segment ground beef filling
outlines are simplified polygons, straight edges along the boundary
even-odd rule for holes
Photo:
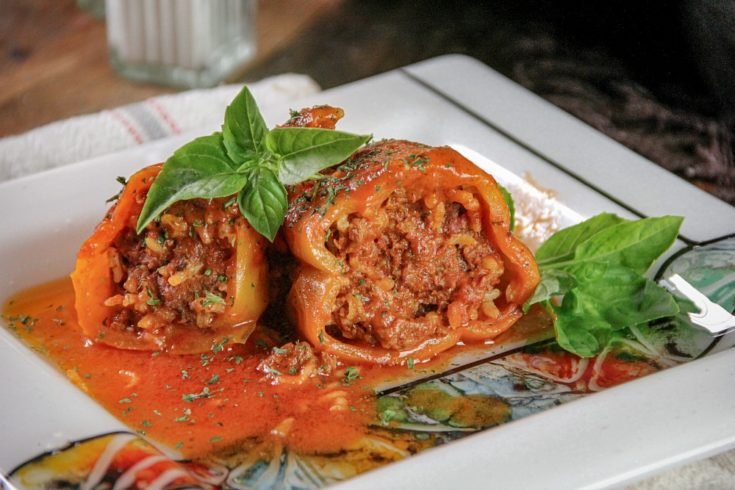
[[[211,200],[193,200],[176,203],[140,235],[129,229],[120,234],[108,252],[113,281],[116,285],[117,292],[106,300],[105,305],[117,309],[108,320],[108,328],[151,331],[174,324],[181,324],[208,328],[234,299],[229,296],[230,281],[234,273],[234,260],[237,224],[242,218],[236,204],[222,199]]]
[[[426,196],[411,195],[413,191],[399,188],[388,199],[375,216],[366,217],[355,215],[340,220],[332,228],[326,246],[347,265],[349,283],[340,291],[328,330],[330,334],[391,349],[403,350],[466,325],[471,321],[497,318],[500,313],[494,301],[501,295],[498,287],[503,271],[502,259],[482,233],[480,204],[470,191],[458,190]]]

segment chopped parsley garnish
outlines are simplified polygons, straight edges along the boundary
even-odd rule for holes
[[[123,189],[121,189],[118,193],[112,196],[105,201],[107,203],[111,202],[118,199]],[[114,179],[124,187],[127,183],[126,179],[122,176],[119,176]]]
[[[225,304],[225,300],[221,297],[209,291],[205,291],[205,298],[202,302],[202,306],[207,307],[205,306],[210,306],[214,304]]]
[[[191,393],[182,395],[182,400],[186,402],[192,402],[198,399],[205,398],[209,398],[211,395],[210,391],[208,387],[204,387],[200,393]]]
[[[161,304],[161,300],[156,297],[150,287],[146,287],[146,291],[148,298],[146,302],[147,305],[152,306],[160,305]]]
[[[343,376],[342,383],[348,385],[354,381],[360,378],[359,369],[353,366],[345,368],[344,378]]]
[[[230,338],[226,336],[217,342],[215,342],[211,348],[212,352],[217,353],[222,351],[225,345],[229,342]]]
[[[175,422],[181,423],[189,421],[191,416],[192,412],[190,408],[185,408],[183,411],[183,415],[174,419]]]

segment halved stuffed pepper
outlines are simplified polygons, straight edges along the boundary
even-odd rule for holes
[[[540,278],[532,253],[510,233],[510,213],[495,180],[450,147],[434,148],[406,141],[384,141],[365,146],[337,169],[292,189],[284,231],[290,249],[300,263],[288,298],[299,332],[318,348],[347,360],[391,365],[427,359],[461,341],[485,341],[507,330],[522,314],[522,305],[533,292]]]
[[[80,249],[72,279],[76,295],[75,304],[80,327],[89,339],[119,348],[187,353],[205,351],[224,341],[243,342],[255,327],[255,322],[266,307],[268,293],[264,238],[254,231],[242,216],[234,199],[191,200],[175,203],[138,235],[136,224],[149,189],[161,169],[161,165],[154,165],[138,172],[129,179],[115,205]]]

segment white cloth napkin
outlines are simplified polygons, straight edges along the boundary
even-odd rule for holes
[[[220,124],[226,107],[241,89],[241,85],[226,85],[212,89],[191,91],[156,97],[144,101],[97,113],[74,117],[45,125],[20,135],[0,138],[0,181],[6,180],[113,152],[192,129]],[[295,74],[285,74],[268,78],[248,85],[259,105],[263,107],[276,103],[295,99],[318,92],[320,88],[309,76]]]

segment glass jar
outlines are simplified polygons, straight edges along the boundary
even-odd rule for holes
[[[255,52],[255,30],[256,0],[106,0],[107,33],[112,66],[123,76],[131,79],[191,88],[214,86],[253,56]]]

